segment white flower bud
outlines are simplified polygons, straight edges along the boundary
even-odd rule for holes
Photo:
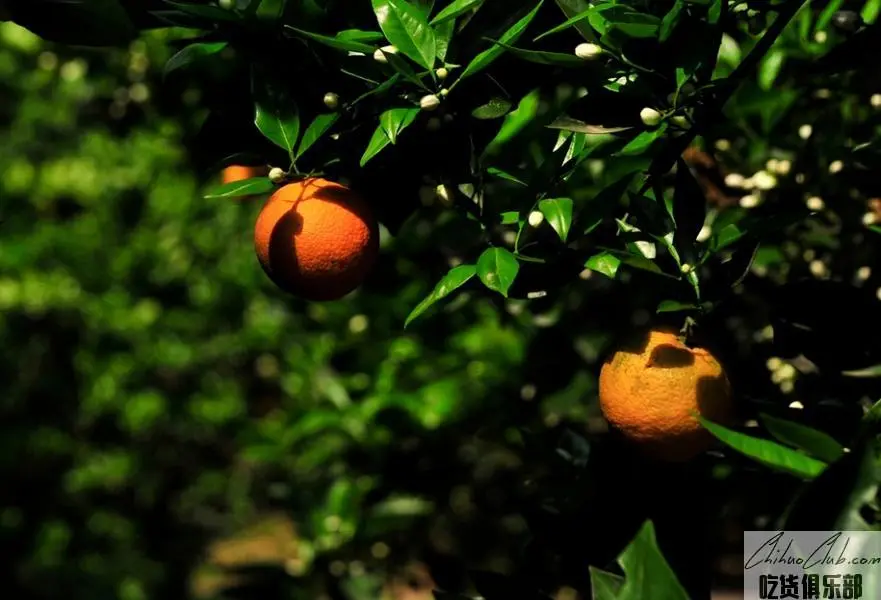
[[[438,95],[443,98],[444,97],[445,97],[449,94],[449,90],[447,88],[443,88],[439,91]]]
[[[798,134],[801,139],[806,140],[811,137],[812,133],[812,127],[809,123],[804,125],[800,126],[798,130]]]
[[[807,198],[806,203],[807,207],[812,211],[819,211],[823,210],[825,205],[823,199],[817,196]]]
[[[380,49],[376,50],[373,56],[374,60],[381,63],[386,64],[388,61],[386,54],[397,54],[398,51],[396,47],[392,45],[387,45]]]
[[[744,208],[753,208],[759,205],[761,201],[761,197],[757,194],[751,194],[741,198],[739,202],[740,206]]]
[[[792,164],[791,160],[784,159],[780,159],[777,163],[775,171],[778,175],[784,176],[789,174],[791,170]]]
[[[654,109],[647,107],[642,109],[640,113],[640,117],[643,123],[647,126],[651,127],[655,126],[659,124],[662,118],[661,113]]]
[[[671,118],[672,123],[678,127],[682,129],[686,129],[690,127],[690,122],[688,118],[684,115],[676,115]]]
[[[268,176],[271,182],[275,184],[279,184],[285,180],[287,176],[286,172],[282,169],[277,167],[273,167],[270,171]]]
[[[339,97],[336,93],[328,93],[324,94],[323,101],[326,107],[334,111],[339,105]]]
[[[686,275],[692,272],[693,270],[693,266],[687,263],[683,263],[680,267],[680,271],[681,273]]]
[[[713,232],[711,227],[705,224],[701,229],[696,237],[696,241],[700,242],[704,242],[711,237]]]
[[[436,95],[431,94],[422,97],[419,102],[421,110],[430,111],[435,110],[440,104],[440,98]]]
[[[579,58],[586,60],[591,60],[596,58],[602,54],[603,50],[600,46],[590,43],[582,43],[577,46],[574,53]]]
[[[739,188],[743,187],[746,180],[744,176],[738,173],[731,173],[726,175],[724,181],[725,185],[732,188]]]
[[[775,176],[763,170],[761,170],[754,174],[751,179],[755,188],[766,191],[774,188],[777,184],[777,180]]]
[[[436,70],[436,75],[438,79],[442,81],[446,79],[449,74],[449,72],[446,68],[442,67]]]
[[[537,227],[543,223],[544,219],[544,215],[539,211],[532,211],[528,217],[528,221],[529,225],[533,227]]]

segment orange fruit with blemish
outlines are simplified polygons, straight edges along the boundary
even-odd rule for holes
[[[635,337],[614,352],[602,366],[599,381],[599,399],[601,409],[608,422],[624,436],[652,455],[663,460],[676,461],[689,460],[710,447],[714,438],[694,416],[698,414],[712,422],[728,424],[734,415],[731,388],[723,367],[707,349],[687,346],[675,331],[655,329]]]
[[[309,300],[334,300],[345,296],[363,283],[374,265],[379,249],[378,225],[367,203],[356,193],[344,185],[319,178],[311,178],[283,186],[270,197],[259,214],[254,231],[255,249],[259,262],[272,281],[281,289]]]

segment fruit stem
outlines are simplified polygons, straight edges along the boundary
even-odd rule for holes
[[[698,323],[690,316],[686,316],[684,322],[683,326],[680,330],[680,339],[685,346],[690,347],[693,340],[694,329]]]

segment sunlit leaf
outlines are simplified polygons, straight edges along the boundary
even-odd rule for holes
[[[298,158],[304,153],[328,131],[339,118],[339,113],[327,113],[316,116],[307,128],[303,135],[294,158]]]
[[[460,80],[467,78],[483,70],[503,54],[504,48],[495,43],[491,48],[479,54],[469,63],[460,76]],[[513,44],[517,41],[532,21],[544,2],[541,0],[533,9],[504,33],[498,41],[504,44]]]
[[[334,37],[330,37],[302,30],[287,24],[285,27],[299,35],[318,42],[329,47],[346,52],[358,52],[369,56],[373,54],[375,48],[359,40]]]
[[[624,573],[624,581],[617,595],[618,600],[640,600],[650,598],[664,598],[664,600],[689,600],[689,597],[658,547],[654,526],[651,521],[646,521],[636,536],[617,559]]]
[[[844,453],[843,447],[832,437],[824,432],[799,423],[777,418],[767,414],[760,414],[760,421],[774,437],[783,443],[805,451],[817,458],[826,462],[833,462],[839,459]]]
[[[196,43],[185,47],[169,59],[164,68],[164,75],[167,76],[174,71],[187,66],[202,58],[215,54],[226,48],[228,44],[225,42],[216,42],[212,43]]]
[[[431,25],[437,25],[453,19],[471,10],[478,8],[485,0],[454,0],[434,17],[431,21]]]
[[[773,441],[754,437],[732,430],[698,416],[703,426],[717,438],[730,447],[740,453],[774,469],[786,472],[804,479],[812,479],[818,476],[826,467],[826,463],[812,458]]]
[[[480,279],[486,287],[501,294],[506,297],[509,289],[514,282],[519,271],[520,266],[516,257],[509,251],[503,248],[494,247],[484,251],[477,262],[477,273]]]
[[[474,265],[460,265],[450,270],[437,284],[431,293],[411,311],[405,322],[405,328],[414,320],[426,312],[434,304],[446,297],[466,283],[477,273],[477,267]]]
[[[212,189],[203,196],[207,199],[229,198],[258,195],[272,191],[275,187],[268,177],[257,177],[229,183],[218,186]]]
[[[402,53],[418,64],[427,69],[432,69],[436,58],[436,44],[434,31],[427,21],[423,12],[413,5],[403,0],[372,0],[373,9],[380,26],[388,41]]]
[[[555,198],[553,199],[544,199],[539,202],[539,209],[546,219],[563,242],[567,241],[569,231],[572,221],[573,202],[571,198]]]

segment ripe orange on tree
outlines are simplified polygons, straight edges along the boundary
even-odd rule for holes
[[[670,461],[687,461],[710,447],[714,438],[695,417],[694,412],[711,421],[724,424],[730,421],[733,411],[731,388],[723,367],[707,349],[687,346],[676,331],[653,329],[618,348],[604,363],[599,380],[599,399],[602,412],[613,427],[655,457]]]
[[[319,178],[310,178],[283,186],[272,195],[262,209],[255,224],[254,237],[257,257],[265,272],[279,288],[309,300],[334,300],[346,295],[363,283],[375,263],[379,246],[378,225],[367,203],[356,193],[344,185]]]

